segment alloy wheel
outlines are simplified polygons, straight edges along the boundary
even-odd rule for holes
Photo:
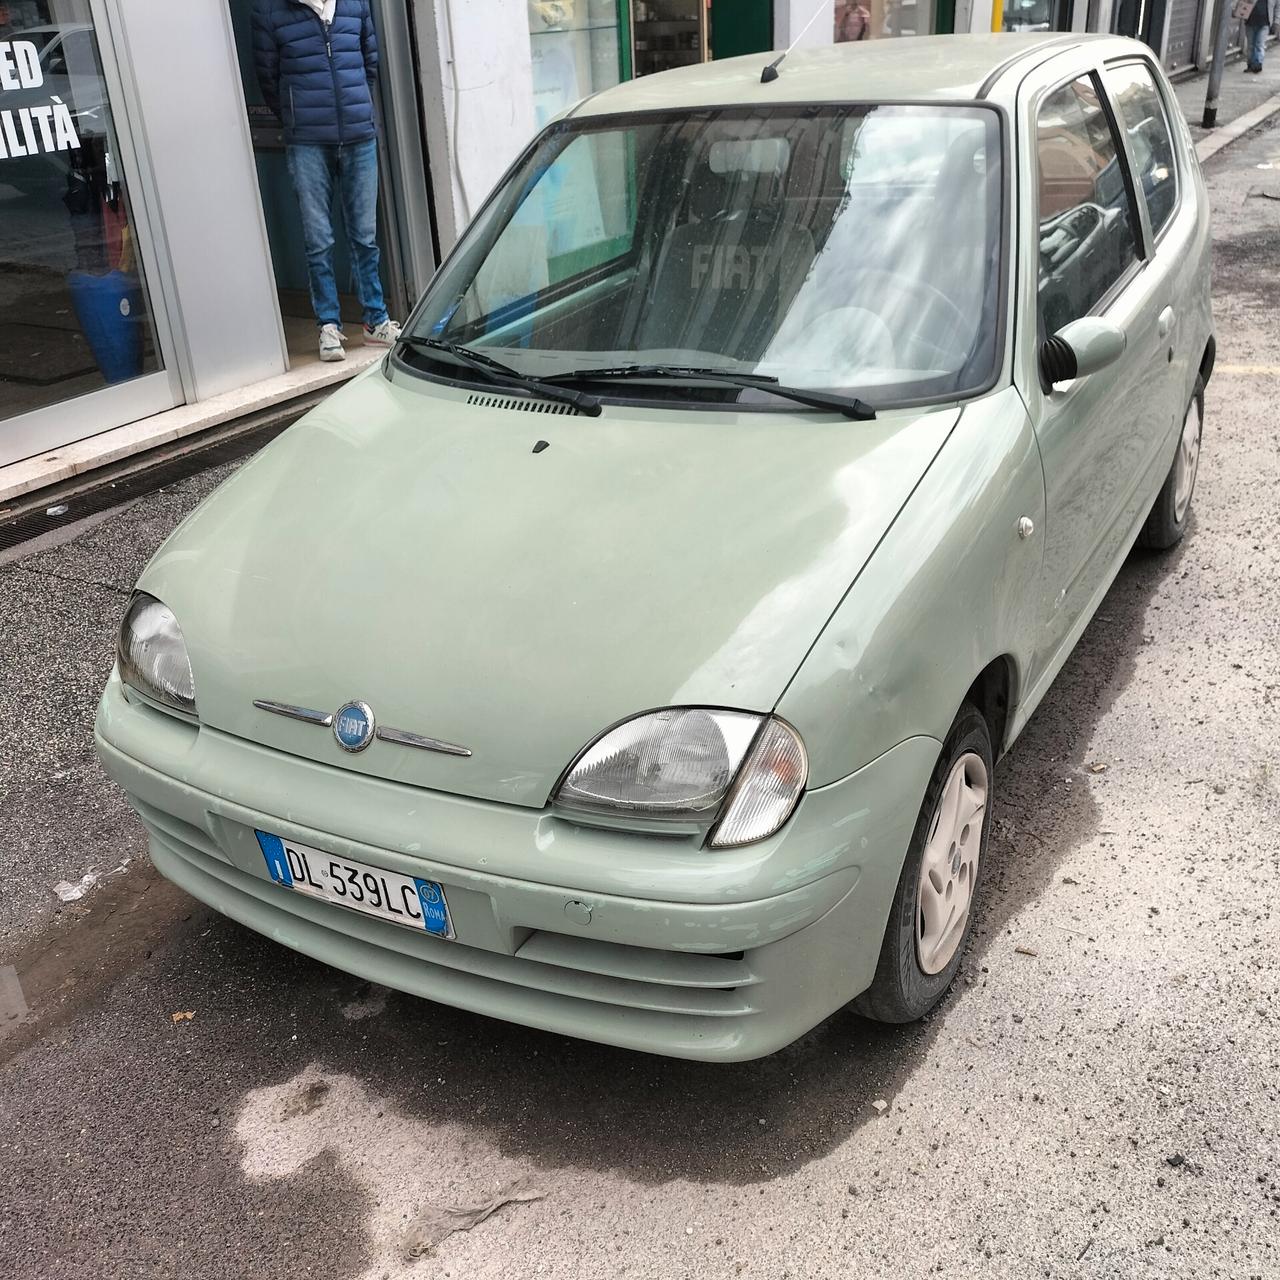
[[[949,774],[934,819],[933,826],[923,852],[916,911],[916,945],[918,962],[924,973],[932,975],[944,970],[953,958],[965,933],[978,870],[989,788],[988,770],[982,758],[970,751],[958,758]]]
[[[1174,517],[1179,526],[1184,520],[1194,487],[1198,467],[1201,439],[1201,417],[1198,402],[1193,400],[1186,417],[1175,463],[1174,496]]]

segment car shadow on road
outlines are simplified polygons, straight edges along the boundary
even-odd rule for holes
[[[1177,571],[1180,553],[1159,557],[1136,553],[1126,564],[1087,632],[1016,747],[997,769],[998,795],[986,874],[987,889],[970,955],[956,987],[931,1018],[913,1026],[890,1027],[868,1022],[846,1009],[788,1048],[764,1060],[725,1066],[661,1059],[513,1026],[395,994],[372,1021],[346,1022],[338,1007],[359,995],[357,984],[223,921],[215,933],[220,965],[272,970],[281,997],[321,1023],[307,1028],[319,1045],[318,1070],[357,1076],[372,1093],[414,1118],[462,1126],[507,1155],[542,1167],[625,1168],[628,1178],[657,1183],[676,1178],[741,1184],[772,1177],[829,1152],[875,1114],[874,1101],[889,1101],[928,1055],[950,1009],[980,972],[985,952],[1022,907],[1050,887],[1060,862],[1098,830],[1097,808],[1087,784],[1086,753],[1095,728],[1134,674],[1150,599],[1164,577]]]

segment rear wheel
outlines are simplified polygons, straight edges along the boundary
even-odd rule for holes
[[[953,724],[928,785],[901,874],[872,984],[853,1004],[858,1013],[883,1022],[902,1023],[919,1019],[941,999],[959,968],[971,933],[987,844],[993,771],[991,740],[986,720],[972,705],[964,705]]]
[[[1203,417],[1204,386],[1198,377],[1194,394],[1187,410],[1174,461],[1138,539],[1140,545],[1153,550],[1164,550],[1175,546],[1184,536],[1189,519],[1201,448]]]

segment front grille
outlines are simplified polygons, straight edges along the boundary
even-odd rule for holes
[[[473,393],[468,396],[466,404],[475,406],[519,411],[533,414],[576,415],[578,411],[573,405],[562,401],[542,400],[527,398]]]
[[[451,972],[578,1002],[698,1018],[736,1018],[759,1009],[753,993],[759,979],[746,958],[682,953],[620,944],[544,931],[531,931],[513,955],[456,942],[447,943],[301,894],[286,892],[268,880],[247,873],[228,863],[206,833],[146,806],[138,806],[153,842],[196,872],[198,880],[212,879],[228,890],[372,948],[407,957],[437,969],[446,983]],[[189,885],[190,891],[201,897],[199,885]]]

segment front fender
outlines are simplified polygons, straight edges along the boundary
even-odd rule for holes
[[[802,734],[810,755],[810,787],[820,787],[855,771],[909,737],[922,735],[942,741],[973,680],[993,659],[1004,656],[1011,662],[1014,680],[1008,724],[1019,688],[1028,686],[1035,672],[1045,504],[1043,470],[1028,413],[1016,390],[1008,388],[967,406],[952,434],[824,628],[776,707]],[[1019,536],[1019,520],[1025,516],[1036,526],[1030,538]]]

